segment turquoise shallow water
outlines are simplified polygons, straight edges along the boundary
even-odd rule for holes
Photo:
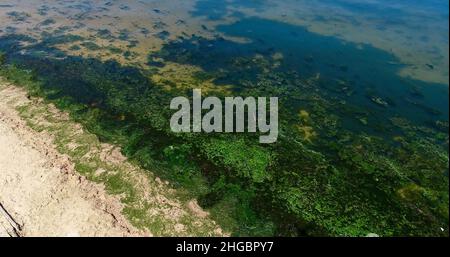
[[[448,120],[448,86],[440,84],[424,82],[399,76],[398,72],[403,66],[399,64],[399,60],[392,54],[368,45],[363,46],[350,43],[328,36],[324,36],[311,33],[301,27],[290,25],[283,23],[249,17],[231,25],[223,25],[216,28],[227,36],[242,37],[250,39],[251,43],[237,43],[224,40],[202,40],[199,46],[197,40],[189,40],[167,44],[163,49],[170,53],[161,57],[167,60],[178,61],[180,53],[187,50],[190,58],[182,58],[182,62],[203,67],[206,71],[215,72],[228,66],[233,58],[244,56],[250,57],[257,54],[269,57],[275,53],[280,53],[284,56],[282,64],[277,70],[298,72],[304,77],[311,77],[317,74],[321,74],[322,90],[331,92],[335,97],[344,99],[350,103],[362,109],[370,110],[375,119],[384,119],[398,115],[404,116],[419,123],[424,124],[434,119]],[[228,78],[219,82],[223,84],[238,84],[239,74],[230,74]],[[390,107],[381,106],[370,100],[372,96],[379,97],[388,101]],[[346,84],[347,91],[351,91],[351,97],[344,92],[340,92],[343,80]],[[247,75],[251,76],[251,71],[247,71]]]
[[[433,64],[433,69],[438,69],[442,66],[440,71],[443,77],[439,82],[448,85],[448,46],[448,16],[449,2],[444,0],[426,1],[387,1],[383,0],[369,1],[356,1],[352,0],[330,1],[326,0],[312,1],[280,1],[276,3],[272,1],[227,1],[229,2],[203,0],[196,2],[196,9],[191,13],[195,16],[202,17],[213,20],[221,20],[233,16],[243,18],[248,17],[247,12],[241,10],[251,10],[251,16],[262,16],[283,21],[296,21],[313,31],[330,35],[352,42],[362,42],[370,44],[385,51],[401,56],[402,64],[414,66],[413,69],[425,69],[426,64]],[[410,62],[418,62],[414,65]]]
[[[286,69],[293,69],[308,76],[312,76],[317,73],[322,73],[327,80],[324,84],[330,87],[336,86],[336,79],[348,81],[357,92],[347,99],[354,104],[361,106],[376,108],[367,104],[364,90],[369,90],[383,98],[390,98],[398,113],[406,114],[410,118],[423,121],[427,119],[426,111],[415,108],[411,108],[405,100],[410,100],[412,90],[411,85],[421,89],[424,95],[421,103],[429,103],[432,108],[437,108],[442,114],[437,117],[448,119],[448,86],[411,80],[406,78],[401,78],[397,73],[402,66],[393,63],[400,63],[393,54],[366,45],[361,48],[354,44],[344,42],[335,38],[322,36],[310,33],[303,29],[285,24],[255,19],[250,19],[228,26],[219,27],[219,29],[229,35],[245,37],[249,37],[254,41],[255,52],[263,52],[268,49],[272,51],[280,51],[285,55]],[[384,113],[390,111],[384,110]]]

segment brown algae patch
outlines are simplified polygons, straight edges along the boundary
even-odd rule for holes
[[[159,68],[157,73],[152,75],[151,79],[155,84],[159,85],[163,88],[168,91],[188,90],[197,89],[201,89],[205,93],[220,93],[225,94],[230,92],[233,86],[231,85],[225,85],[217,86],[214,82],[214,78],[198,79],[200,78],[195,77],[196,75],[201,76],[204,72],[201,68],[193,65],[181,64],[171,62],[167,62],[165,66],[161,68]]]
[[[312,126],[308,125],[311,123],[310,120],[310,115],[307,111],[303,109],[299,111],[298,115],[299,121],[300,119],[300,124],[296,126],[299,132],[302,136],[304,141],[311,143],[313,142],[314,138],[316,138],[318,134],[317,133]]]

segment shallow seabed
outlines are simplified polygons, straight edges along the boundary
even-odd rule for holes
[[[374,233],[385,236],[448,235],[448,110],[449,104],[448,1],[326,0],[277,0],[96,1],[5,0],[0,5],[0,70],[0,75],[28,88],[31,93],[43,97],[68,113],[101,140],[122,146],[122,153],[143,167],[170,181],[179,191],[180,199],[198,198],[199,202],[226,231],[234,235],[344,235],[359,236]],[[169,102],[175,96],[191,94],[193,88],[201,88],[205,95],[276,96],[280,97],[280,137],[275,145],[260,145],[255,134],[173,134],[168,125],[171,113]],[[90,168],[82,171],[88,175],[96,170]]]

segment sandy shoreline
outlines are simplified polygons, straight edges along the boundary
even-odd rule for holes
[[[17,101],[26,101],[25,92],[19,88],[9,87],[0,91],[0,202],[22,228],[21,236],[126,236],[143,235],[130,225],[121,213],[122,207],[119,198],[108,195],[102,186],[89,181],[75,171],[68,157],[58,154],[49,137],[43,133],[36,132],[27,126],[25,121],[21,119],[16,110],[7,103],[13,95]],[[9,236],[6,230],[11,229],[10,223],[0,214],[0,236]]]
[[[59,110],[53,105],[45,102],[41,99],[29,96],[25,89],[11,84],[0,77],[0,202],[22,228],[21,236],[215,236],[227,236],[216,222],[197,203],[195,199],[180,200],[170,183],[159,178],[150,171],[142,169],[122,155],[119,147],[100,142],[96,136],[84,130],[82,125],[71,120],[68,114]],[[0,236],[9,236],[7,232],[12,227],[0,212]],[[94,173],[81,173],[76,165],[84,165],[94,168]]]

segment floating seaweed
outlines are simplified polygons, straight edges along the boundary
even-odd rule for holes
[[[22,22],[27,20],[30,16],[31,15],[25,12],[11,11],[6,13],[13,21],[18,22]]]
[[[131,8],[127,5],[123,4],[119,6],[119,9],[126,11],[130,10]]]
[[[38,26],[48,26],[56,23],[54,19],[50,18],[49,19],[45,19],[45,20],[38,24]]]
[[[94,51],[96,51],[101,49],[102,48],[93,42],[88,41],[86,42],[82,42],[81,45],[82,46],[89,50]]]
[[[168,31],[163,31],[158,33],[155,35],[159,38],[163,40],[167,40],[169,38],[170,34]]]

